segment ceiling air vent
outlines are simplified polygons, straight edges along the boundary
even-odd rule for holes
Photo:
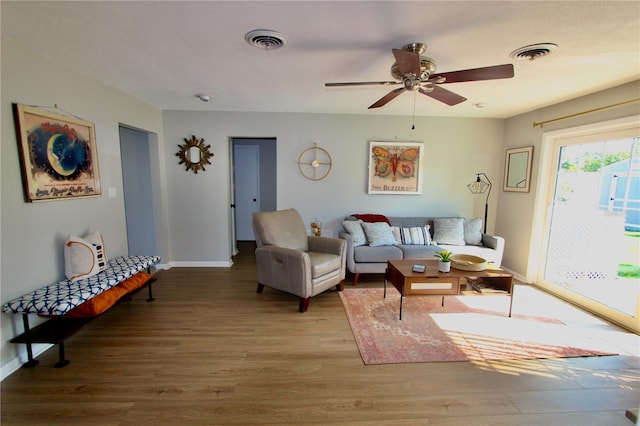
[[[521,60],[534,60],[548,55],[558,47],[555,43],[539,43],[522,47],[517,49],[510,53],[510,57]]]
[[[248,32],[245,36],[245,39],[247,43],[254,47],[265,50],[275,50],[283,47],[286,41],[281,33],[270,30],[260,29]]]

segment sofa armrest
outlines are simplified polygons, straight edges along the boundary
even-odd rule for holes
[[[503,237],[486,234],[482,234],[482,246],[496,250],[496,257],[497,261],[493,265],[500,267],[504,251],[505,241]]]
[[[355,255],[353,239],[351,235],[343,230],[339,232],[339,237],[344,240],[345,240],[346,244],[346,264],[347,268],[351,271],[356,271],[355,264]]]

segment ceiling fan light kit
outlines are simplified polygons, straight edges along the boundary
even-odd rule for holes
[[[397,81],[389,81],[338,83],[325,83],[325,87],[332,87],[366,85],[402,85],[402,87],[393,90],[370,106],[369,109],[382,107],[405,91],[417,91],[425,95],[450,106],[454,106],[467,100],[466,98],[441,87],[441,84],[512,78],[514,74],[513,64],[508,64],[440,73],[436,73],[436,64],[433,59],[421,55],[426,49],[426,44],[417,42],[405,45],[402,49],[391,49],[396,61],[391,67],[391,75]]]

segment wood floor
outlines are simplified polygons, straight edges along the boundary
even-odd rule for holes
[[[177,268],[160,272],[154,287],[155,302],[147,303],[143,293],[111,310],[67,341],[66,348],[69,365],[61,369],[52,368],[57,359],[57,347],[39,356],[39,366],[19,370],[1,382],[1,425],[241,425],[264,424],[459,425],[633,425],[625,416],[626,409],[638,408],[640,397],[640,358],[626,354],[610,357],[472,363],[468,362],[364,366],[337,293],[333,289],[312,299],[308,313],[298,313],[298,298],[268,289],[256,295],[256,273],[251,247],[242,246],[233,268]],[[382,276],[369,275],[361,278],[361,286],[382,286]]]

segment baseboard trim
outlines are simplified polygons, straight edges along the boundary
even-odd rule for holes
[[[20,350],[21,354],[16,357],[2,366],[0,373],[0,381],[3,381],[12,374],[19,370],[26,361],[20,359],[22,354],[26,359],[26,349],[24,349],[24,353]],[[33,351],[33,355],[34,359],[48,350],[54,346],[54,344],[32,344]],[[23,348],[24,348],[24,345],[19,345]]]
[[[233,261],[221,262],[204,262],[191,261],[187,262],[168,262],[169,268],[175,267],[230,267],[233,265]]]

